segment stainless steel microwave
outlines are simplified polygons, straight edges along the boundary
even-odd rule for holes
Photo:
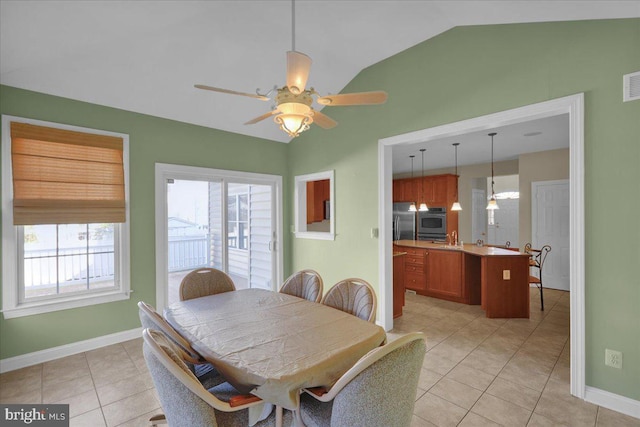
[[[432,207],[427,211],[418,212],[418,217],[417,232],[419,240],[446,240],[447,229],[446,208],[442,207]]]

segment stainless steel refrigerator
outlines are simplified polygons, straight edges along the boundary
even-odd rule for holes
[[[416,240],[416,212],[410,212],[409,210],[410,202],[393,203],[393,240]]]

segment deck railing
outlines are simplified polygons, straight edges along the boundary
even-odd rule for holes
[[[168,271],[172,272],[191,269],[208,266],[209,264],[209,240],[208,236],[174,236],[169,238],[168,252]]]
[[[24,253],[24,278],[25,288],[44,287],[57,284],[68,284],[86,282],[94,282],[114,279],[114,247],[112,243],[104,245],[92,245],[89,249],[85,246],[53,249],[38,249],[32,250],[26,249]]]

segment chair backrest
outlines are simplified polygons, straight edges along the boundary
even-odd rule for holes
[[[175,331],[167,321],[156,311],[154,307],[143,301],[138,301],[139,313],[139,317],[143,328],[157,330],[161,332],[177,345],[180,347],[181,351],[186,354],[184,358],[191,364],[197,363],[201,363],[203,360],[202,356],[194,350],[188,341]]]
[[[416,332],[404,335],[371,351],[363,357],[335,383],[328,393],[316,399],[323,401],[333,400],[331,427],[343,427],[359,425],[366,426],[387,426],[410,427],[418,382],[426,350],[424,333]]]
[[[531,254],[531,261],[533,262],[533,266],[538,267],[541,271],[548,254],[551,250],[551,245],[545,245],[538,249],[532,248],[531,243],[527,243],[524,248],[525,253]]]
[[[354,315],[362,319],[373,323],[375,321],[377,302],[375,292],[369,283],[361,279],[355,278],[351,278],[340,281],[332,287],[322,299],[322,303],[326,305]]]
[[[143,329],[143,353],[169,426],[177,427],[216,427],[218,424],[216,420],[216,410],[226,412],[239,411],[260,403],[260,401],[233,407],[206,390],[184,363],[180,355],[180,350],[160,332],[149,329]],[[248,414],[245,410],[244,414],[237,414],[238,422],[232,425],[248,425]]]
[[[315,270],[306,269],[297,272],[288,277],[280,289],[279,292],[299,297],[314,302],[320,302],[323,295],[323,282],[321,277]]]
[[[183,279],[180,285],[179,294],[180,300],[182,301],[235,290],[235,286],[232,280],[227,274],[220,270],[212,268],[200,268],[188,273]]]

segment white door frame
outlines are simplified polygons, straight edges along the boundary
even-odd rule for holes
[[[275,267],[275,279],[274,286],[283,281],[283,259],[282,255],[283,239],[282,192],[282,176],[198,167],[179,165],[155,163],[155,203],[156,277],[156,309],[161,312],[167,304],[168,277],[167,272],[167,257],[168,249],[167,244],[168,238],[167,233],[167,180],[171,178],[176,179],[214,181],[222,179],[240,183],[267,185],[273,185],[274,189],[272,204],[275,215],[276,242],[273,246],[276,258]]]
[[[378,143],[378,153],[379,227],[380,231],[379,250],[379,282],[380,310],[378,317],[386,331],[393,327],[392,284],[392,151],[394,145],[421,143],[443,138],[569,113],[570,165],[570,337],[571,371],[571,395],[585,399],[585,273],[584,236],[585,232],[584,209],[584,93],[569,96],[457,122],[381,139]]]

